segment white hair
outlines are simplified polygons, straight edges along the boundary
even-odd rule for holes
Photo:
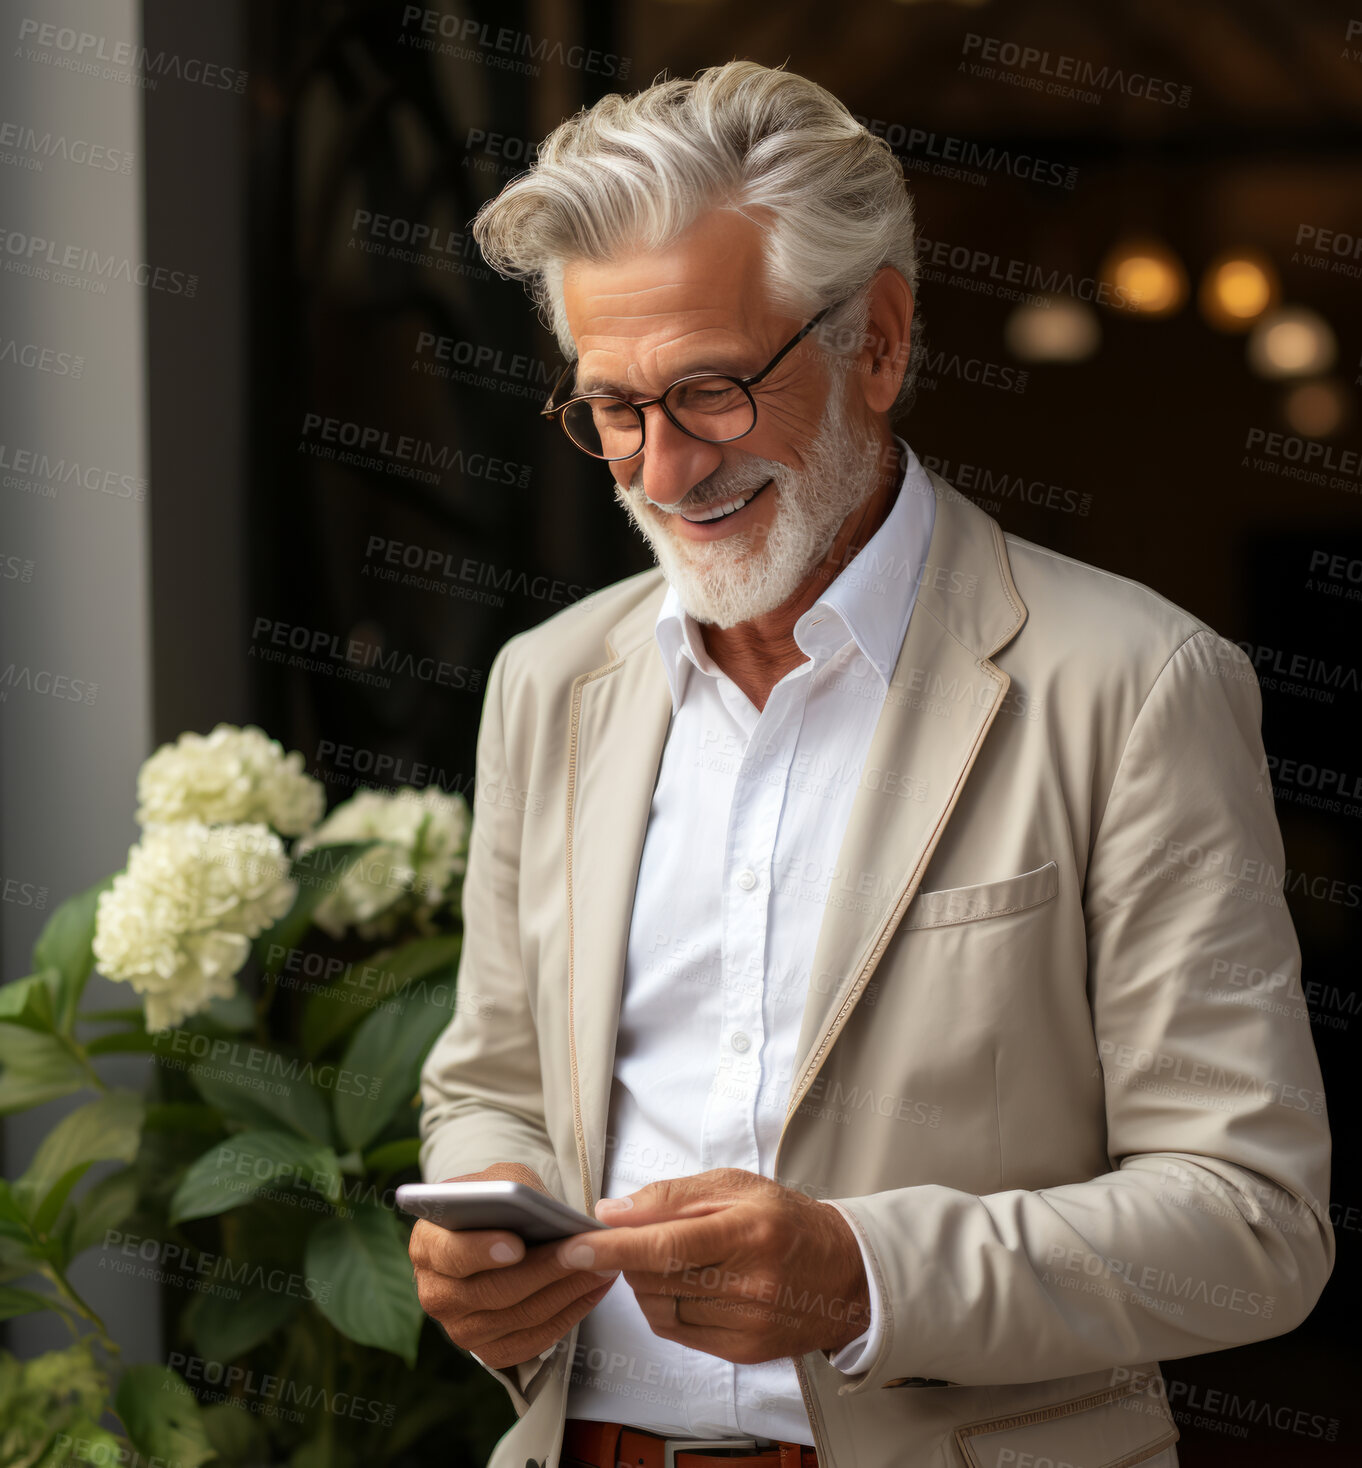
[[[710,209],[762,210],[766,278],[773,305],[797,316],[852,296],[847,305],[825,317],[815,335],[833,356],[852,357],[863,344],[869,305],[864,288],[882,265],[895,267],[916,294],[918,275],[912,202],[900,163],[887,142],[858,123],[839,99],[808,78],[747,60],[704,69],[692,80],[662,80],[634,95],[610,94],[561,123],[540,145],[535,163],[477,212],[470,229],[486,261],[503,276],[523,280],[566,358],[576,355],[561,293],[564,266],[571,261],[607,262],[631,251],[664,249]],[[910,338],[910,359],[890,414],[904,412],[911,405],[920,353],[920,314],[915,309]]]

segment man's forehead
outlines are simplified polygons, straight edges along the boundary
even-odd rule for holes
[[[589,272],[584,269],[570,280],[565,273],[563,297],[579,363],[578,391],[609,387],[641,390],[651,384],[659,389],[666,384],[653,379],[709,368],[732,372],[752,370],[752,359],[773,330],[764,292],[738,289],[722,279],[664,280],[648,283],[626,281],[605,271]]]
[[[713,308],[702,312],[649,317],[646,321],[596,322],[575,336],[579,364],[576,376],[576,391],[621,390],[635,392],[661,391],[667,382],[691,372],[711,370],[743,376],[758,367],[764,336],[757,324],[748,320],[719,319]]]

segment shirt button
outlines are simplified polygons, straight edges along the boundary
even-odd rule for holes
[[[736,879],[739,887],[746,891],[752,890],[757,884],[757,877],[754,871],[750,869],[745,869],[738,873]]]
[[[744,1053],[750,1048],[751,1042],[750,1038],[745,1032],[737,1031],[731,1035],[730,1044],[734,1051]]]

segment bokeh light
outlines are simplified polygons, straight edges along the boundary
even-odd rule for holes
[[[1254,252],[1234,251],[1220,256],[1209,265],[1201,280],[1200,303],[1202,312],[1209,323],[1219,329],[1229,331],[1247,330],[1255,320],[1276,303],[1279,288],[1276,270],[1267,258]]]
[[[1070,363],[1088,359],[1097,351],[1101,340],[1101,326],[1095,311],[1085,303],[1065,297],[1049,297],[1045,304],[1027,304],[1018,306],[1009,314],[1004,327],[1004,338],[1009,351],[1019,359],[1034,362]]]
[[[1132,309],[1143,315],[1160,317],[1173,314],[1181,307],[1187,297],[1188,285],[1186,271],[1176,254],[1160,241],[1150,238],[1125,240],[1112,249],[1102,267],[1102,278],[1112,283]]]
[[[1260,317],[1252,329],[1247,344],[1248,360],[1254,371],[1266,378],[1313,377],[1327,370],[1334,362],[1337,352],[1337,343],[1332,327],[1316,312],[1302,306],[1273,310]]]

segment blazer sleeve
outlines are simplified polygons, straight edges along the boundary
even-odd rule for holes
[[[561,1177],[546,1127],[536,1030],[519,947],[518,889],[522,814],[494,794],[523,784],[510,778],[504,732],[506,668],[514,638],[498,652],[489,673],[476,750],[476,773],[469,852],[463,891],[464,932],[457,978],[455,1015],[429,1052],[421,1073],[420,1161],[423,1178],[433,1182],[477,1172],[496,1163],[517,1162],[532,1168],[554,1196],[562,1198]],[[543,1364],[542,1358],[507,1372],[486,1368],[504,1384],[520,1415],[528,1408],[527,1390]]]
[[[1300,984],[1300,951],[1283,892],[1286,869],[1260,735],[1261,699],[1251,662],[1239,648],[1205,628],[1191,635],[1166,661],[1132,725],[1092,841],[1083,899],[1096,1056],[1103,1075],[1110,1172],[1057,1187],[977,1195],[926,1184],[841,1201],[868,1242],[884,1307],[884,1341],[869,1368],[838,1388],[843,1395],[888,1385],[1024,1383],[1212,1351],[1285,1333],[1309,1315],[1334,1265],[1334,1238],[1327,1211],[1330,1140],[1321,1076]],[[1239,964],[1281,978],[1273,992],[1298,995],[1298,1002],[1264,1002],[1262,992],[1226,981]]]

